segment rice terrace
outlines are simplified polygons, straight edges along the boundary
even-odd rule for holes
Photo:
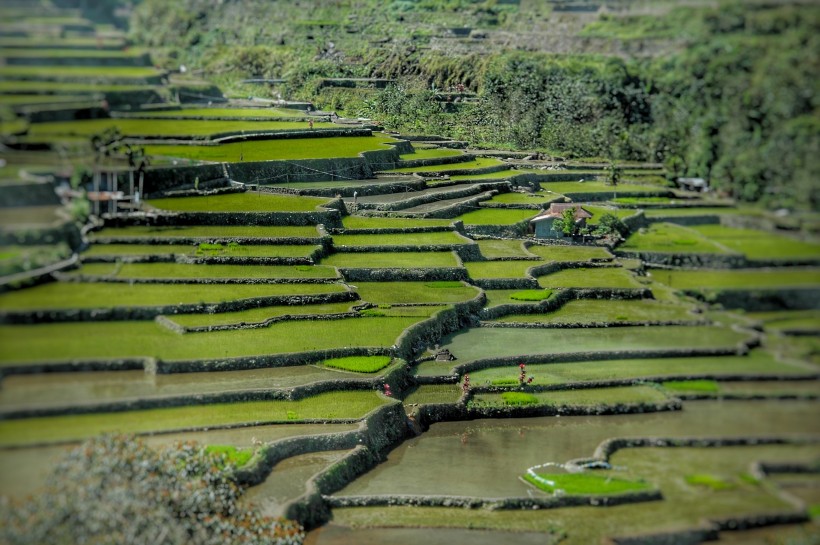
[[[679,545],[700,543],[819,544],[820,540],[820,120],[817,108],[820,40],[820,6],[809,0],[304,0],[6,0],[0,4],[0,544],[540,544]]]

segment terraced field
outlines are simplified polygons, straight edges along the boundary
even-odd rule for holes
[[[713,198],[671,193],[657,164],[623,171],[629,182],[612,186],[591,179],[602,174],[600,162],[546,170],[509,168],[509,162],[483,156],[452,164],[464,152],[377,131],[369,136],[355,119],[346,124],[314,120],[312,137],[203,142],[219,133],[311,131],[302,110],[247,107],[248,102],[184,105],[168,102],[177,87],[150,66],[107,66],[106,61],[141,60],[141,52],[124,51],[124,36],[35,35],[0,37],[0,56],[49,60],[51,65],[0,67],[0,103],[30,111],[3,129],[49,150],[9,148],[0,194],[5,204],[0,219],[0,494],[19,499],[44,487],[48,471],[68,448],[100,433],[123,432],[143,436],[152,448],[191,438],[220,449],[252,449],[244,472],[232,473],[267,514],[299,518],[313,543],[585,543],[663,533],[682,539],[692,528],[710,532],[765,521],[801,523],[816,536],[816,471],[820,442],[816,418],[820,396],[819,242],[811,231],[777,231],[777,216]],[[118,179],[123,201],[88,220],[85,196],[62,206],[48,181],[27,182],[20,168],[64,178],[90,158],[90,138],[114,126],[152,159],[135,189]],[[569,194],[590,213],[590,232],[609,214],[625,221],[629,233],[536,239],[528,222],[543,207]],[[44,111],[103,93],[116,116],[65,121]],[[115,150],[98,171],[128,169],[125,152]],[[95,26],[72,13],[44,24]],[[543,181],[547,175],[588,177],[587,181]],[[81,190],[95,191],[91,175],[74,180]],[[135,92],[122,111],[112,97]],[[101,173],[101,190],[114,190]],[[262,167],[241,163],[279,161]]]

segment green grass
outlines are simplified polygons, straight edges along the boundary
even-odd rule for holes
[[[688,313],[689,307],[681,305],[673,305],[652,300],[603,300],[583,299],[570,301],[565,304],[559,309],[552,312],[541,314],[516,314],[504,316],[495,320],[499,322],[564,323],[604,323],[658,321],[697,320],[698,316]]]
[[[24,94],[16,95],[4,94],[0,96],[0,104],[7,105],[18,105],[22,106],[29,105],[48,105],[75,102],[93,102],[91,95],[44,95]]]
[[[392,172],[401,173],[422,172],[445,172],[455,170],[477,169],[506,164],[501,161],[491,158],[477,158],[471,161],[452,164],[442,164],[413,167],[400,168],[389,171]]]
[[[542,191],[560,194],[573,193],[602,193],[611,194],[615,198],[622,194],[656,192],[660,191],[658,187],[622,183],[615,186],[608,185],[602,182],[588,180],[583,182],[541,182]]]
[[[424,245],[463,245],[472,242],[453,231],[441,231],[443,232],[387,234],[368,234],[334,235],[333,239],[334,245],[341,246],[391,246]]]
[[[183,314],[168,316],[169,319],[178,324],[187,327],[198,327],[244,323],[259,323],[275,317],[290,315],[296,316],[334,314],[349,312],[351,306],[356,303],[348,302],[340,303],[276,306],[256,308],[243,311],[207,314]]]
[[[399,229],[421,227],[438,227],[449,226],[453,220],[424,219],[408,218],[371,217],[351,215],[343,217],[343,224],[346,229],[384,229],[388,228],[393,229],[397,228]]]
[[[52,137],[62,135],[90,136],[115,127],[125,136],[163,136],[202,137],[220,133],[245,131],[250,132],[308,130],[307,122],[269,121],[250,122],[245,120],[208,120],[145,119],[112,118],[72,121],[66,121],[31,124],[30,135],[37,137]],[[315,129],[336,128],[332,123],[315,123]],[[146,146],[146,152],[152,155],[159,154],[154,151],[155,146]],[[243,145],[249,147],[254,143],[248,142]],[[253,160],[246,157],[245,160]]]
[[[691,474],[685,476],[685,481],[687,484],[699,487],[705,487],[716,491],[730,489],[735,487],[735,484],[723,477],[710,474],[698,473],[700,474]]]
[[[388,347],[393,345],[404,329],[424,319],[417,317],[370,317],[312,321],[290,321],[278,322],[264,328],[220,331],[179,335],[151,321],[41,324],[28,326],[6,326],[0,329],[0,340],[4,347],[0,360],[4,363],[28,363],[40,361],[56,361],[123,358],[154,357],[167,361],[232,358],[320,350],[345,347]],[[89,342],[89,331],[97,338],[106,342]]]
[[[785,311],[757,312],[747,313],[746,316],[763,322],[766,329],[771,331],[794,330],[815,331],[820,330],[820,310],[806,310],[802,311]]]
[[[526,276],[529,269],[540,264],[536,261],[481,261],[479,262],[469,262],[464,264],[470,277],[474,279],[515,278],[522,278]]]
[[[207,452],[218,456],[223,457],[225,465],[229,464],[238,468],[244,466],[254,456],[254,450],[250,449],[243,449],[228,445],[210,445],[205,448]]]
[[[696,216],[729,215],[738,215],[751,214],[751,210],[728,207],[719,207],[701,206],[699,207],[691,207],[660,209],[651,209],[645,211],[645,216],[649,218],[660,218],[671,217],[669,218]]]
[[[550,482],[549,484],[535,478],[529,474],[525,474],[522,478],[542,490],[552,493],[560,490],[567,495],[609,495],[648,490],[651,486],[643,481],[628,480],[607,475],[601,475],[589,472],[581,473],[539,473],[538,476]]]
[[[145,202],[155,208],[174,211],[195,212],[203,211],[212,212],[255,212],[284,211],[307,212],[314,211],[320,206],[327,203],[329,199],[253,192],[244,192],[216,195],[156,199]]]
[[[610,259],[612,256],[605,247],[578,246],[550,245],[533,245],[528,247],[529,252],[540,257],[545,261],[572,262],[588,261],[592,259]]]
[[[682,270],[670,271],[653,271],[654,280],[677,289],[758,289],[788,287],[810,287],[818,285],[818,269],[751,269],[686,271]]]
[[[251,298],[286,295],[331,293],[343,291],[343,286],[336,284],[234,284],[229,285],[185,284],[132,284],[81,282],[64,283],[53,282],[0,295],[0,310],[12,311],[46,309],[91,308],[157,306],[183,304],[214,303]]]
[[[655,403],[667,401],[667,397],[655,388],[648,386],[628,386],[622,387],[553,391],[529,393],[523,393],[524,396],[530,396],[536,400],[534,402],[528,397],[522,397],[523,403],[529,405],[535,404],[558,407],[567,406],[589,407],[641,403]],[[521,393],[519,392],[504,392],[500,394],[488,393],[476,394],[468,404],[474,406],[508,404],[507,400],[510,394]]]
[[[688,380],[684,381],[666,381],[661,384],[666,389],[675,392],[711,393],[716,393],[720,390],[718,383],[712,380]]]
[[[192,117],[234,117],[243,118],[288,117],[293,118],[302,116],[302,112],[294,110],[279,108],[235,108],[213,107],[206,108],[196,107],[173,110],[148,110],[137,112],[140,116],[162,118],[172,117],[177,118]]]
[[[490,179],[507,179],[522,174],[521,170],[508,169],[510,170],[503,170],[490,173],[478,174],[467,174],[450,176],[450,179],[454,181],[470,181]]]
[[[363,151],[382,150],[387,149],[386,143],[396,141],[390,137],[377,133],[372,136],[359,136],[324,138],[307,138],[251,141],[222,144],[216,146],[178,145],[145,145],[146,154],[153,156],[165,156],[196,160],[223,162],[257,161],[303,159],[318,159],[352,157],[358,157]],[[282,176],[256,180],[260,183],[280,183],[288,181]],[[242,121],[232,122],[219,121],[218,124],[234,123],[242,130],[248,130],[248,124]],[[253,130],[262,129],[257,122]]]
[[[633,205],[652,204],[664,204],[677,203],[676,199],[668,197],[619,197],[609,201],[615,204],[629,204]]]
[[[335,253],[322,259],[320,264],[342,268],[423,268],[446,267],[457,267],[458,263],[452,251],[437,251],[435,252],[373,252]]]
[[[524,204],[535,204],[540,205],[554,200],[558,197],[555,194],[538,191],[539,192],[528,193],[514,192],[502,193],[495,196],[488,202],[494,203],[515,205]]]
[[[713,376],[750,374],[751,375],[791,375],[803,373],[807,370],[799,365],[779,361],[769,354],[760,350],[754,350],[745,356],[686,357],[639,359],[606,360],[549,364],[527,364],[528,375],[536,377],[537,384],[541,385],[571,382],[600,381],[695,375],[709,375]],[[473,384],[478,385],[500,383],[517,385],[519,370],[516,364],[484,369],[470,373]]]
[[[556,288],[638,288],[642,287],[635,279],[634,275],[626,269],[615,267],[597,267],[593,268],[582,268],[566,269],[537,278],[542,287]]]
[[[389,356],[353,356],[347,357],[327,359],[319,362],[322,365],[333,368],[358,373],[374,373],[388,366],[393,359]]]
[[[495,259],[505,257],[528,257],[530,254],[524,248],[522,240],[516,239],[503,239],[499,240],[489,239],[477,241],[481,254],[488,259]]]
[[[516,292],[510,295],[510,298],[517,301],[541,301],[549,299],[554,291],[548,289],[544,289],[542,290],[524,290]]]
[[[126,59],[139,57],[146,53],[142,50],[136,49],[121,50],[85,49],[74,49],[58,48],[36,48],[32,49],[18,48],[0,48],[0,57],[5,58],[52,58],[57,59],[69,57],[72,58],[76,57],[101,58],[121,58]]]
[[[820,244],[813,242],[807,242],[763,230],[733,228],[720,225],[703,225],[691,228],[708,238],[714,240],[736,252],[742,253],[750,259],[764,259],[768,260],[783,259],[820,259]]]
[[[91,233],[90,239],[93,243],[95,238],[143,238],[147,237],[172,238],[202,238],[214,240],[232,238],[318,238],[319,234],[315,226],[273,226],[239,225],[237,226],[177,226],[171,227],[143,226],[134,226],[118,228],[111,227]]]
[[[404,405],[407,406],[414,404],[454,404],[461,398],[462,394],[461,387],[457,384],[434,384],[432,385],[421,385],[414,388],[407,394],[403,400]]]
[[[457,156],[464,154],[460,150],[445,148],[432,148],[430,149],[416,149],[414,153],[401,155],[400,158],[405,161],[410,160],[430,159]]]
[[[287,416],[296,414],[295,420],[359,418],[383,404],[384,400],[373,391],[336,391],[316,395],[296,401],[261,401],[191,406],[111,413],[100,413],[0,421],[0,445],[4,446],[39,442],[72,441],[107,432],[136,433],[245,423],[294,420]]]
[[[462,362],[499,357],[513,357],[522,354],[555,354],[591,351],[681,349],[702,348],[734,348],[737,343],[750,337],[746,334],[715,326],[661,326],[655,327],[637,326],[616,328],[576,329],[484,328],[469,328],[442,339],[441,346],[449,349]]]
[[[305,278],[337,278],[337,271],[331,267],[312,265],[254,265],[208,264],[152,263],[127,263],[123,264],[101,263],[84,264],[70,275],[99,276],[122,279],[164,279],[168,278],[179,279],[229,278],[238,279]],[[293,287],[295,291],[301,289]]]
[[[465,213],[454,219],[461,220],[466,225],[511,225],[519,223],[532,218],[537,214],[537,210],[507,209],[502,209],[484,208]]]
[[[501,398],[504,404],[512,406],[519,406],[534,405],[539,403],[539,399],[533,394],[525,392],[505,392],[501,394]]]
[[[719,245],[708,239],[692,228],[669,223],[655,223],[630,235],[626,242],[620,246],[621,250],[640,252],[689,253],[729,253],[728,248]]]
[[[308,257],[320,246],[311,245],[253,245],[201,243],[197,245],[185,245],[171,244],[167,245],[131,244],[99,244],[93,245],[83,253],[83,257],[100,256],[136,256],[159,255],[184,255],[194,257],[232,256],[243,257]]]
[[[40,81],[12,80],[0,81],[0,91],[4,92],[21,93],[42,94],[50,93],[56,96],[68,94],[81,93],[115,92],[124,91],[143,91],[158,90],[160,87],[143,84],[106,84],[86,82],[87,83]]]
[[[160,75],[159,71],[152,67],[95,66],[40,66],[6,65],[0,67],[0,78],[13,78],[34,80],[43,78],[50,79],[87,79],[104,81],[114,79],[127,79],[140,80]]]
[[[470,300],[476,297],[479,292],[475,287],[461,284],[442,287],[438,287],[437,283],[425,282],[358,282],[354,284],[362,300],[376,304],[442,303],[443,304],[460,302]]]

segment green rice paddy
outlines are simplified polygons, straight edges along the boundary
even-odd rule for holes
[[[373,252],[335,253],[322,259],[320,264],[342,268],[410,268],[458,267],[458,263],[454,254],[449,251],[438,251],[436,252]]]
[[[581,182],[541,182],[542,191],[558,194],[589,193],[602,193],[611,194],[613,199],[624,194],[658,192],[658,187],[630,184],[619,184],[616,186],[608,185],[602,182],[588,180]]]
[[[537,278],[541,287],[556,288],[638,288],[642,287],[635,279],[634,275],[626,269],[615,267],[596,267],[592,268],[580,268],[566,269]]]
[[[350,215],[343,218],[343,224],[346,229],[401,229],[421,227],[445,227],[451,224],[452,220],[423,219],[409,218],[367,217],[367,216]]]
[[[526,276],[529,269],[540,264],[536,261],[481,261],[479,262],[469,262],[464,264],[470,277],[474,279],[509,278],[522,278]]]
[[[363,301],[378,304],[455,303],[474,299],[479,293],[478,288],[457,282],[355,282],[355,289]]]
[[[445,172],[455,170],[468,170],[485,168],[495,166],[504,165],[505,163],[496,159],[490,158],[477,158],[471,161],[451,164],[441,164],[413,167],[400,168],[389,171],[392,172],[401,173],[422,172]]]
[[[820,260],[820,244],[813,242],[807,242],[787,236],[761,230],[733,228],[720,225],[703,225],[692,227],[692,229],[704,236],[719,243],[733,251],[746,255],[750,259],[781,260],[794,259],[815,259]]]
[[[208,120],[144,119],[115,118],[111,119],[98,119],[41,123],[31,124],[30,135],[36,137],[51,137],[63,135],[91,136],[116,127],[122,134],[130,136],[155,136],[204,137],[221,133],[246,131],[251,132],[304,130],[308,128],[306,122],[266,121],[253,122],[250,126],[248,121],[238,120]],[[315,123],[315,129],[335,128],[332,123]],[[146,152],[155,156],[154,146],[146,146]]]
[[[414,153],[402,155],[400,157],[401,159],[406,161],[410,160],[433,159],[438,158],[458,156],[464,154],[460,150],[444,148],[433,148],[429,149],[416,149]]]
[[[149,110],[139,113],[140,117],[171,118],[194,118],[223,117],[254,118],[301,117],[304,113],[297,110],[278,108],[235,108],[213,107],[204,108],[200,107],[192,107],[173,110]],[[300,126],[304,127],[304,123]]]
[[[817,286],[818,280],[818,270],[809,268],[798,268],[784,269],[745,269],[723,270],[706,270],[686,271],[682,270],[668,271],[656,271],[652,273],[654,280],[665,284],[676,289],[756,289],[786,287],[808,287]]]
[[[109,227],[99,231],[92,232],[90,237],[92,241],[97,238],[137,239],[150,237],[165,238],[191,238],[217,240],[236,238],[260,239],[275,238],[318,238],[319,234],[315,226],[273,226],[239,225],[234,226],[132,226],[119,228]]]
[[[564,406],[577,406],[581,407],[644,403],[660,403],[668,400],[665,394],[650,386],[630,386],[624,387],[534,392],[529,394],[535,398],[534,404],[559,407]],[[504,405],[503,394],[487,393],[478,393],[472,399],[467,406]]]
[[[156,306],[206,303],[210,304],[242,299],[302,294],[306,295],[339,292],[345,289],[339,284],[251,284],[215,285],[197,284],[145,284],[74,282],[67,284],[53,282],[21,290],[0,294],[0,309],[7,311],[21,311],[43,309],[98,308]]]
[[[537,210],[484,208],[465,213],[455,219],[463,221],[464,225],[511,225],[523,222],[532,218],[537,214]]]
[[[494,259],[508,257],[530,257],[531,255],[525,249],[522,241],[511,239],[488,239],[477,241],[481,253],[485,258]]]
[[[439,231],[441,232],[389,234],[369,234],[333,235],[333,241],[335,246],[393,246],[436,245],[461,245],[473,242],[452,231]]]
[[[350,312],[350,308],[356,303],[344,302],[342,303],[314,304],[302,305],[273,306],[257,308],[242,311],[207,314],[202,313],[190,314],[181,314],[169,316],[167,318],[183,327],[206,327],[213,326],[260,323],[269,319],[288,315],[293,316],[300,316],[334,314]]]
[[[647,490],[651,488],[650,484],[643,481],[633,481],[605,475],[601,475],[594,472],[585,472],[581,473],[538,473],[538,476],[547,481],[537,480],[527,473],[523,477],[526,481],[547,492],[553,493],[559,491],[564,494],[575,495],[608,495]]]
[[[613,257],[606,248],[601,247],[579,246],[555,245],[532,245],[528,247],[528,252],[540,257],[545,261],[568,262],[573,262],[588,261],[593,259],[600,260],[610,259]]]
[[[96,360],[127,358],[154,357],[165,361],[226,359],[347,347],[390,347],[406,328],[424,319],[416,317],[365,317],[330,320],[277,322],[265,328],[231,330],[179,335],[151,321],[41,324],[26,326],[11,325],[0,329],[0,336],[4,349],[0,357],[0,365],[33,363],[43,361]],[[89,328],[104,342],[88,343]]]
[[[632,234],[620,248],[625,251],[646,252],[687,253],[727,253],[732,252],[729,248],[705,237],[698,231],[692,228],[669,223],[655,223],[650,226]]]
[[[320,394],[296,401],[259,401],[223,404],[216,404],[122,412],[48,417],[17,420],[5,420],[0,423],[0,445],[5,446],[32,443],[64,441],[75,441],[106,432],[134,433],[249,423],[317,419],[323,420],[361,418],[385,402],[373,391],[338,391]]]
[[[388,366],[391,362],[392,358],[388,356],[353,356],[349,357],[335,358],[323,360],[319,363],[324,366],[341,370],[359,373],[374,373]]]
[[[421,385],[410,390],[403,400],[404,406],[409,406],[417,404],[454,404],[462,397],[462,391],[460,386],[456,384],[434,384],[432,385]]]
[[[320,206],[327,203],[329,199],[274,194],[258,192],[243,192],[216,195],[185,197],[166,198],[147,201],[152,207],[166,210],[188,212],[275,212],[283,211],[306,212],[314,211]]]
[[[513,192],[501,193],[495,196],[487,202],[511,205],[543,205],[558,198],[554,193],[549,193],[542,191],[530,193]]]
[[[517,322],[559,324],[607,323],[653,321],[694,321],[703,318],[689,312],[689,307],[681,305],[673,305],[651,300],[574,300],[568,302],[559,309],[555,311],[543,314],[517,314],[504,316],[494,321],[501,322]]]
[[[130,79],[141,80],[160,76],[161,72],[152,67],[106,66],[102,67],[88,66],[40,66],[6,65],[0,67],[0,78],[13,78],[33,80],[38,79],[54,80],[69,79],[79,79],[104,81],[113,79],[122,80]]]
[[[339,137],[330,139],[318,138],[302,138],[271,140],[257,140],[216,145],[145,145],[146,154],[153,156],[163,156],[205,161],[230,162],[305,159],[317,159],[358,157],[361,152],[388,149],[386,144],[395,140],[381,133],[371,136],[361,136]],[[268,179],[259,179],[257,183],[279,183],[288,181],[279,177]],[[247,124],[241,121],[231,122],[219,121],[218,124],[234,123],[246,130]],[[256,132],[262,128],[258,123],[254,125]],[[224,129],[224,125],[219,125],[221,133]],[[201,120],[190,123],[203,123]]]
[[[469,174],[453,175],[449,178],[454,181],[469,181],[484,180],[507,179],[522,174],[519,170],[510,169],[508,170],[502,170],[494,172],[481,174]]]
[[[152,263],[128,263],[122,264],[100,263],[92,263],[84,265],[72,274],[97,277],[124,279],[240,279],[246,278],[255,279],[290,278],[337,278],[337,273],[333,267],[306,265],[254,265],[208,264]]]
[[[145,244],[95,244],[83,253],[83,257],[114,256],[183,255],[193,257],[308,257],[321,246],[311,245],[266,245],[212,244],[203,243],[201,244],[189,245],[171,244],[167,245]]]

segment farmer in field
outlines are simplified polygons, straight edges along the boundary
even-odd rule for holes
[[[312,130],[314,127],[314,122],[311,118],[309,121],[309,128]]]

